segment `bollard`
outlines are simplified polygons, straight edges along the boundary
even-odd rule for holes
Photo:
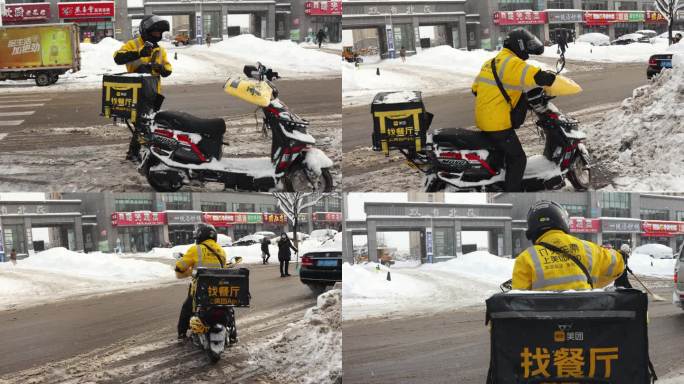
[[[387,273],[387,275],[386,280],[389,281],[391,281],[391,275],[389,270]]]
[[[378,66],[376,69],[376,75],[379,76],[380,76],[380,70]]]
[[[177,60],[178,59],[178,55],[176,51],[174,54],[174,60]]]

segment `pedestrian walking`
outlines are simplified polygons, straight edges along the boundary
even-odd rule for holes
[[[280,273],[282,277],[290,276],[289,272],[288,274],[289,263],[291,259],[291,250],[298,251],[294,246],[289,238],[286,233],[282,233],[280,238],[278,242],[278,257],[280,264]]]
[[[404,46],[402,46],[400,50],[400,55],[402,62],[406,62],[406,50]]]
[[[208,47],[212,46],[211,45],[212,38],[210,33],[207,33],[206,36],[205,40]]]
[[[327,36],[324,30],[322,28],[317,32],[316,36],[316,40],[318,44],[319,50],[321,47],[323,42]]]
[[[268,238],[264,237],[261,242],[262,260],[263,265],[267,264],[270,257],[270,253],[269,249],[270,241]]]
[[[16,265],[17,261],[16,249],[15,251],[14,247],[11,251],[10,256],[10,262],[13,264],[11,265]]]
[[[627,244],[622,244],[620,249],[620,253],[622,257],[624,262],[625,268],[622,274],[616,279],[614,283],[615,287],[629,288],[633,288],[628,278],[628,272],[632,273],[631,269],[628,266],[628,260],[631,255],[631,247]]]

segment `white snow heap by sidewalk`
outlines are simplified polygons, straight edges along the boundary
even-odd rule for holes
[[[674,53],[672,70],[666,70],[648,85],[635,89],[631,98],[625,99],[619,108],[607,113],[603,119],[595,123],[583,125],[589,136],[587,143],[596,162],[618,174],[609,189],[636,191],[684,190],[684,155],[681,150],[684,145],[684,63],[684,53]],[[674,49],[683,47],[681,43]]]
[[[657,38],[654,43],[650,44],[646,43],[636,43],[625,45],[617,45],[597,46],[593,45],[589,42],[580,42],[570,43],[566,51],[565,56],[566,60],[574,60],[594,62],[618,63],[637,62],[646,64],[651,55],[665,52],[668,47],[667,42]],[[546,47],[543,56],[553,58],[559,57],[557,44],[549,47]]]
[[[342,331],[341,324],[342,296],[339,288],[322,294],[318,297],[316,307],[308,309],[302,320],[292,323],[279,335],[263,344],[250,349],[251,362],[260,367],[271,377],[279,382],[310,384],[327,383],[342,384]]]
[[[674,269],[678,259],[655,259],[645,254],[633,253],[628,260],[628,265],[635,274],[649,276],[666,278],[671,279],[674,275]]]

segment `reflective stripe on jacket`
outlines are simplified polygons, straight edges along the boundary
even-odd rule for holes
[[[510,129],[512,125],[510,117],[511,107],[506,101],[497,85],[492,71],[491,60],[487,60],[483,65],[479,74],[472,86],[472,90],[476,95],[475,118],[477,127],[481,130],[489,132]],[[511,99],[512,106],[516,106],[523,92],[537,86],[534,77],[542,69],[528,64],[508,49],[504,48],[495,58],[496,62],[497,73],[506,91]]]
[[[190,268],[196,269],[201,267],[206,268],[221,268],[226,265],[226,256],[224,251],[213,239],[208,239],[201,243],[191,247],[186,252],[181,259],[176,262],[176,268],[181,272],[185,272]]]
[[[512,288],[519,290],[559,291],[568,290],[582,290],[591,289],[586,277],[580,267],[567,257],[543,247],[538,243],[546,243],[564,250],[577,257],[590,273],[594,283],[594,288],[602,288],[609,284],[621,275],[625,267],[623,259],[617,251],[606,249],[588,241],[578,239],[559,230],[550,230],[543,234],[533,246],[524,251],[516,258],[513,271]]]
[[[148,57],[142,57],[125,64],[128,73],[137,73],[141,65],[146,64],[154,63],[162,65],[165,71],[172,72],[172,65],[168,60],[166,51],[163,47],[159,46],[152,50],[152,54]],[[114,53],[115,58],[118,53],[139,52],[145,44],[141,37],[137,37],[137,38],[130,40],[123,45],[119,50]],[[158,79],[158,92],[161,92],[161,87],[160,74],[152,74]]]

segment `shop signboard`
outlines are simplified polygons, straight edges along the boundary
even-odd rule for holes
[[[588,25],[608,25],[614,23],[643,22],[645,19],[645,12],[641,11],[587,11],[585,14],[585,23]]]
[[[387,24],[385,28],[386,32],[387,41],[387,45],[389,58],[394,59],[395,57],[395,45],[393,29],[391,24]]]
[[[580,10],[548,10],[546,12],[549,25],[550,24],[573,23],[582,23],[584,20],[584,11]]]
[[[672,236],[672,235],[684,233],[684,222],[672,221],[644,220],[642,223],[642,228],[644,233],[648,236]]]
[[[298,221],[301,222],[307,222],[309,221],[309,217],[308,213],[304,212],[303,212],[298,215]]]
[[[196,34],[197,44],[202,44],[203,40],[203,24],[202,15],[197,13],[196,18]]]
[[[167,223],[169,225],[195,225],[203,222],[202,212],[198,211],[166,211]]]
[[[233,213],[221,212],[204,212],[203,215],[203,221],[216,227],[228,227],[235,224],[235,216]]]
[[[313,213],[313,221],[318,222],[341,222],[342,220],[342,213],[340,212],[317,212]]]
[[[433,260],[433,232],[431,227],[427,227],[426,230],[426,250],[427,262],[432,264]]]
[[[280,213],[281,214],[275,213],[264,213],[262,214],[263,218],[262,219],[263,223],[268,224],[283,224],[283,226],[286,222],[286,219],[284,214]]]
[[[342,16],[342,0],[329,0],[327,1],[309,1],[305,2],[305,14],[312,16]]]
[[[2,23],[18,23],[25,22],[48,21],[51,15],[49,3],[21,3],[17,4],[9,4],[5,5],[5,11],[2,16]]]
[[[115,16],[114,9],[114,2],[99,1],[97,2],[63,2],[58,4],[59,18],[63,19],[112,18]]]
[[[137,211],[132,212],[115,212],[111,214],[112,225],[117,227],[132,226],[149,226],[164,225],[166,222],[166,214],[163,212]]]
[[[660,12],[656,11],[646,11],[645,17],[645,21],[648,23],[657,23],[661,22],[666,23],[667,21],[663,15]]]
[[[569,222],[569,228],[571,232],[576,233],[598,233],[601,228],[599,219],[586,218],[582,217],[570,217]]]
[[[641,220],[635,219],[627,219],[605,218],[601,218],[601,232],[622,233],[641,233]]]
[[[495,12],[493,16],[494,25],[530,25],[545,24],[547,20],[547,16],[546,12],[526,10],[527,11],[505,11]]]

